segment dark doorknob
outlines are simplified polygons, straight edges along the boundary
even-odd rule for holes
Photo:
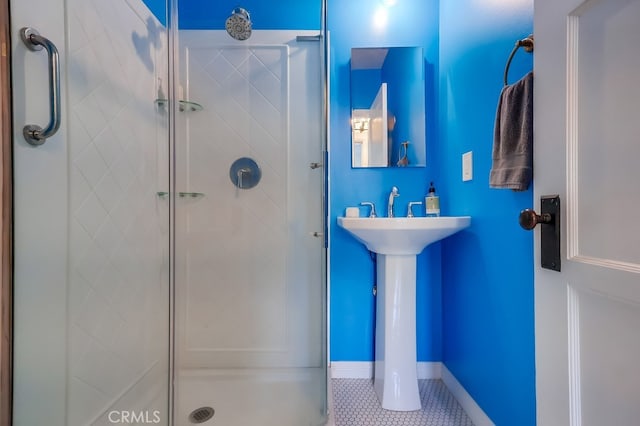
[[[543,225],[540,230],[540,253],[541,267],[557,271],[561,271],[561,263],[560,242],[561,234],[560,226],[561,222],[560,207],[560,197],[556,195],[541,196],[540,210],[542,214],[538,215],[533,209],[525,209],[520,212],[519,219],[520,226],[526,230],[531,230],[535,228],[537,224],[542,223]]]
[[[539,216],[533,209],[525,209],[520,212],[519,219],[519,223],[521,227],[527,230],[531,230],[535,228],[536,225],[540,223],[547,224],[552,223],[553,219],[551,213],[543,213]]]

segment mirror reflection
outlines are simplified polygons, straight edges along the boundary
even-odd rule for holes
[[[425,118],[425,86],[423,50],[419,47],[386,47],[384,48],[352,48],[351,53],[351,93],[352,167],[413,167],[426,165]]]

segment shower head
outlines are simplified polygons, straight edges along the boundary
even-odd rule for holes
[[[236,7],[232,12],[231,16],[226,21],[226,29],[230,36],[237,40],[246,40],[251,36],[252,30],[252,25],[248,11],[240,7]]]

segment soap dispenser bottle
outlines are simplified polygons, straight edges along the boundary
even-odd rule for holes
[[[428,217],[436,217],[440,216],[440,211],[439,198],[436,194],[436,189],[431,181],[427,196],[425,197],[426,215]]]

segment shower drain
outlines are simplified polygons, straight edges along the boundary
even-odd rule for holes
[[[189,416],[189,422],[196,424],[203,423],[207,421],[213,417],[216,411],[211,407],[201,407],[192,411]]]

